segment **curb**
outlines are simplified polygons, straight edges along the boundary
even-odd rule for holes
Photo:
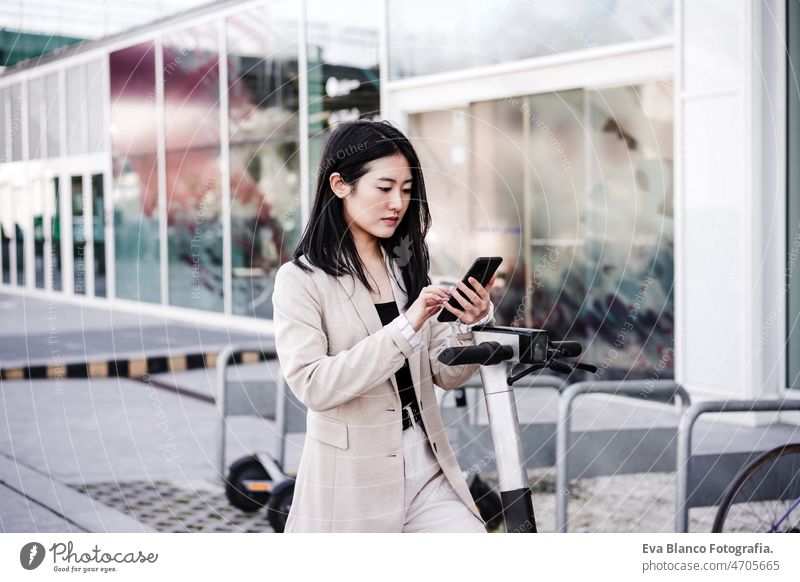
[[[57,364],[32,364],[27,366],[7,367],[0,367],[0,380],[49,379],[80,378],[109,378],[118,377],[139,379],[150,375],[169,372],[180,372],[188,370],[214,367],[220,350],[208,352],[194,353],[175,356],[159,356],[143,357],[139,355],[129,358]],[[246,364],[277,359],[277,354],[273,351],[241,351],[233,354],[232,361],[237,364]]]

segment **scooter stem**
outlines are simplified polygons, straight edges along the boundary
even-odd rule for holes
[[[509,533],[536,533],[536,527],[525,459],[523,455],[519,423],[513,388],[506,383],[506,365],[502,363],[493,365],[482,365],[480,369],[486,406],[493,443],[496,467],[506,529]],[[498,340],[497,333],[474,331],[475,343]]]

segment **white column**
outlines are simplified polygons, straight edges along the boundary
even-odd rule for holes
[[[784,332],[783,321],[767,317],[773,304],[782,310],[783,297],[776,287],[783,269],[781,251],[785,244],[785,212],[779,202],[785,195],[785,186],[778,176],[781,145],[774,140],[782,113],[774,111],[775,74],[765,77],[761,60],[782,58],[764,49],[776,34],[783,35],[783,23],[775,21],[774,1],[726,0],[686,1],[676,2],[675,231],[676,338],[676,377],[695,397],[732,398],[776,397],[782,389],[783,375],[779,361]],[[772,102],[771,119],[765,124],[766,101]],[[761,32],[768,24],[769,34]]]

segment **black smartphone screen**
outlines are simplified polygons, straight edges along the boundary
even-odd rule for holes
[[[477,257],[462,280],[469,288],[473,288],[468,279],[472,277],[479,281],[481,285],[485,285],[489,282],[502,261],[502,257]],[[457,320],[457,316],[443,307],[438,316],[436,321],[443,322],[451,322]],[[455,297],[451,297],[447,302],[452,306],[461,310],[462,307]]]

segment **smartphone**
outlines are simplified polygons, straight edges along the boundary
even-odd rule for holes
[[[468,281],[471,276],[479,281],[481,285],[485,285],[489,282],[502,261],[502,257],[477,257],[462,280],[466,284],[468,288],[473,289],[472,284]],[[451,322],[457,320],[457,316],[443,307],[438,316],[436,321],[443,322]],[[452,295],[448,302],[450,305],[458,309],[462,309],[461,303]]]

